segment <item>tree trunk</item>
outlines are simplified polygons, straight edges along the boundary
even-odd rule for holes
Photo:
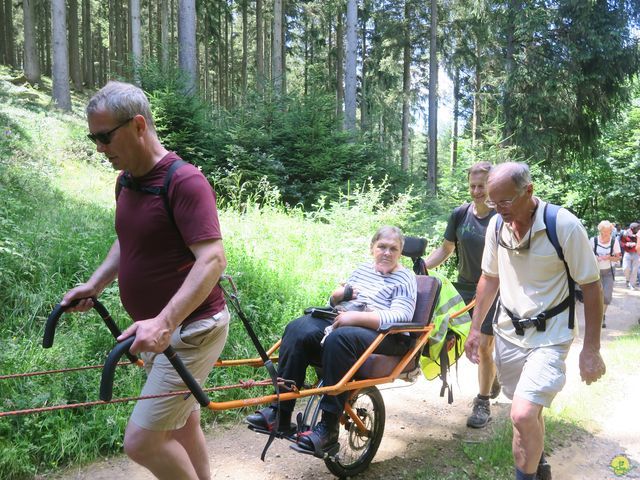
[[[51,61],[52,63],[51,30],[51,20],[50,5],[48,9],[46,4],[41,4],[40,7],[41,18],[43,26],[44,34],[41,35],[43,46],[43,53],[42,51],[43,60],[41,64],[44,68],[44,75],[51,76],[52,74],[52,68]]]
[[[132,57],[131,59],[132,63],[134,82],[139,85],[140,83],[139,70],[142,59],[142,47],[141,28],[140,5],[140,0],[129,0],[130,10],[131,49]]]
[[[178,23],[179,66],[186,76],[185,93],[190,95],[195,93],[197,86],[197,70],[196,47],[196,33],[195,29],[196,21],[195,0],[179,0]]]
[[[357,0],[348,0],[347,5],[346,45],[345,55],[346,59],[345,64],[345,105],[344,128],[346,131],[355,132],[356,124],[356,80],[357,58],[357,36],[356,32],[357,24]]]
[[[5,21],[4,6],[4,2],[0,0],[0,64],[6,64],[6,53],[5,26],[6,28]]]
[[[67,111],[71,111],[71,102],[69,82],[69,72],[68,53],[66,11],[65,0],[51,0],[52,43],[53,50],[52,95],[54,103],[57,107]]]
[[[70,63],[69,68],[74,90],[79,91],[83,90],[82,72],[80,58],[79,33],[78,6],[77,0],[68,0],[68,12],[69,26],[68,24],[69,59]]]
[[[512,96],[514,64],[516,16],[522,6],[520,1],[516,0],[510,0],[508,12],[508,20],[506,36],[505,61],[505,75],[503,101],[504,123],[502,145],[512,145],[512,136],[514,132],[514,120],[512,100]]]
[[[474,89],[472,119],[471,133],[472,145],[472,155],[475,155],[476,148],[478,144],[479,135],[480,117],[480,106],[481,76],[480,53],[480,47],[476,40],[475,52],[474,85]]]
[[[272,78],[274,90],[277,95],[282,94],[283,79],[282,48],[282,34],[283,28],[282,24],[283,10],[283,0],[274,0],[273,25],[272,58]]]
[[[411,13],[410,2],[406,0],[405,4],[403,36],[403,83],[402,106],[402,126],[401,149],[401,167],[403,171],[408,172],[410,167],[409,158],[409,139],[410,109],[411,77],[411,46],[410,23]]]
[[[27,81],[32,85],[41,84],[41,73],[36,42],[35,15],[34,0],[23,0],[24,45],[24,71]]]
[[[452,172],[456,170],[457,166],[458,147],[459,107],[460,83],[460,68],[456,66],[455,68],[453,82],[453,111],[452,128],[451,151],[451,168]]]
[[[148,49],[149,59],[154,59],[154,46],[157,50],[157,38],[155,38],[157,21],[154,23],[153,19],[154,15],[154,11],[155,3],[153,0],[147,0],[147,8],[148,16],[147,20],[148,30],[147,38],[148,44]]]
[[[13,4],[12,0],[4,0],[5,40],[5,63],[17,69],[15,49],[13,10]]]
[[[438,104],[437,97],[437,82],[438,72],[437,49],[437,0],[431,0],[430,17],[430,41],[429,50],[430,54],[429,69],[429,83],[428,130],[429,138],[428,145],[427,186],[427,192],[435,195],[437,188],[437,108]]]
[[[91,0],[82,0],[82,15],[83,49],[83,69],[85,84],[89,89],[93,89],[95,81],[94,80],[93,51],[92,33],[90,20],[91,18]]]
[[[263,91],[264,81],[264,48],[263,25],[263,4],[262,0],[256,0],[256,85],[259,92]]]
[[[341,7],[338,7],[338,14],[336,28],[336,117],[338,120],[338,125],[342,127],[343,121],[343,111],[344,89],[343,80],[344,82],[343,57],[344,47],[343,34],[344,36],[343,27],[343,12]]]
[[[247,91],[248,57],[248,0],[242,0],[241,8],[242,12],[242,49],[241,72],[241,90],[242,102],[245,101]]]
[[[163,69],[167,68],[169,61],[169,5],[168,0],[161,0],[160,9],[161,7],[160,20],[160,25],[161,35],[160,33],[161,50],[160,59]]]
[[[366,131],[368,127],[368,94],[367,89],[368,85],[367,80],[367,61],[368,57],[367,52],[367,25],[369,17],[369,8],[367,0],[363,0],[362,30],[362,52],[361,83],[360,115],[360,127],[362,132]]]

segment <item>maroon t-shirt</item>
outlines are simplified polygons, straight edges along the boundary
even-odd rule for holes
[[[120,260],[118,274],[120,295],[123,306],[134,321],[148,319],[157,316],[182,285],[195,259],[188,246],[204,240],[222,239],[215,201],[215,194],[203,174],[194,165],[184,165],[175,171],[171,179],[168,196],[176,225],[171,222],[161,196],[149,194],[122,187],[117,199],[115,226],[120,246]],[[213,316],[224,308],[225,302],[221,288],[217,284],[207,298],[183,323]],[[172,163],[179,157],[171,151],[145,175],[134,179],[141,187],[162,186],[167,171]]]

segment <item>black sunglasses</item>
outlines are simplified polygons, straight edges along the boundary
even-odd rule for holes
[[[526,244],[522,246],[514,246],[510,245],[503,241],[502,236],[502,232],[504,225],[504,221],[500,227],[498,234],[498,242],[499,246],[509,250],[515,251],[526,250],[530,249],[532,232],[533,228],[533,224],[531,227],[528,234]]]
[[[92,133],[86,135],[95,145],[99,142],[104,145],[110,144],[113,133],[120,128],[125,125],[133,119],[132,117],[126,120],[112,129],[106,132]]]

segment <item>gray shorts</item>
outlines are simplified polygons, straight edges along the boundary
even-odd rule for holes
[[[600,269],[600,278],[603,290],[604,298],[604,304],[609,305],[612,300],[612,296],[615,279],[612,271],[609,267],[608,269]]]
[[[185,326],[180,326],[173,332],[170,343],[193,377],[202,385],[205,381],[224,347],[228,333],[229,315],[227,307],[213,317],[195,321]],[[168,431],[182,428],[192,412],[201,407],[191,394],[186,399],[181,395],[141,400],[136,403],[130,420],[139,427],[153,431]],[[144,352],[139,355],[144,362],[144,366],[148,376],[140,396],[159,394],[188,389],[164,354]]]
[[[562,389],[566,382],[566,360],[572,340],[560,344],[534,348],[526,348],[520,347],[506,340],[499,335],[495,335],[495,361],[499,381],[502,387],[502,391],[510,400],[515,396],[548,408],[555,397]]]

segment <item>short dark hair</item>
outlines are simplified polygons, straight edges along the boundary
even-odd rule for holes
[[[472,174],[478,174],[480,173],[485,174],[489,174],[493,166],[491,163],[484,161],[478,162],[470,166],[467,172],[468,176],[467,174],[468,180]]]

